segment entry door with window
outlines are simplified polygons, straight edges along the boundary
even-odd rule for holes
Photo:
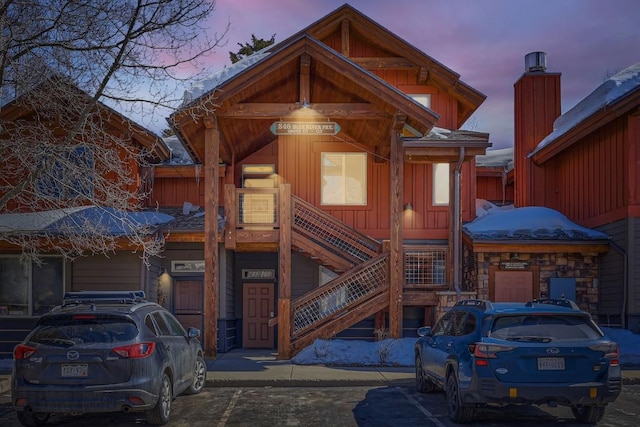
[[[243,288],[243,348],[274,348],[274,328],[268,325],[269,320],[274,314],[275,298],[274,287],[274,283],[244,283]]]

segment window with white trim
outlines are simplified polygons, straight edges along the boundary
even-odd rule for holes
[[[321,205],[342,205],[363,206],[367,204],[367,153],[351,153],[323,152],[321,155]]]
[[[429,94],[410,94],[409,96],[417,102],[424,106],[428,108],[430,108],[431,95]]]
[[[40,316],[62,302],[63,294],[63,257],[42,257],[40,266],[34,262],[21,260],[19,256],[0,257],[0,316]]]
[[[433,173],[432,177],[433,187],[433,197],[432,204],[435,206],[445,206],[449,204],[450,190],[450,186],[449,163],[435,163],[432,165]]]

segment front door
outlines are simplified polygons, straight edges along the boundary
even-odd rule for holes
[[[175,290],[175,297],[174,312],[175,316],[185,328],[194,327],[198,328],[203,334],[203,284],[202,280],[176,280],[174,288]],[[202,336],[200,341],[203,342]]]
[[[243,348],[274,348],[274,334],[273,327],[269,327],[268,322],[270,318],[274,315],[274,302],[275,296],[273,283],[244,283],[243,288]]]
[[[534,295],[533,288],[533,273],[530,271],[500,271],[495,273],[495,302],[526,302],[532,300]]]

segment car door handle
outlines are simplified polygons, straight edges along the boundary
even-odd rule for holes
[[[449,342],[446,347],[447,350],[450,350],[452,346],[452,344],[453,343]]]

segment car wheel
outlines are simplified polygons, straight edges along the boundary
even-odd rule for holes
[[[458,382],[456,375],[452,373],[447,377],[446,388],[446,394],[448,406],[449,418],[455,423],[470,423],[474,414],[474,407],[462,404],[462,400],[460,394]]]
[[[202,356],[198,356],[196,360],[193,380],[190,386],[185,390],[184,394],[197,394],[201,392],[205,386],[206,380],[207,369],[205,361]]]
[[[421,393],[426,393],[433,392],[435,388],[435,384],[426,376],[423,369],[422,360],[420,355],[416,355],[415,363],[416,385],[416,389]]]
[[[35,427],[45,425],[48,421],[50,417],[50,413],[35,412],[17,411],[17,417],[20,422],[23,426],[30,427]]]
[[[579,405],[575,406],[571,406],[571,410],[576,420],[582,423],[589,423],[593,424],[601,421],[604,415],[605,411],[605,406],[591,405]]]
[[[166,373],[162,373],[161,385],[156,405],[151,409],[145,412],[147,422],[152,425],[164,425],[169,421],[172,399],[172,385],[170,380]]]

